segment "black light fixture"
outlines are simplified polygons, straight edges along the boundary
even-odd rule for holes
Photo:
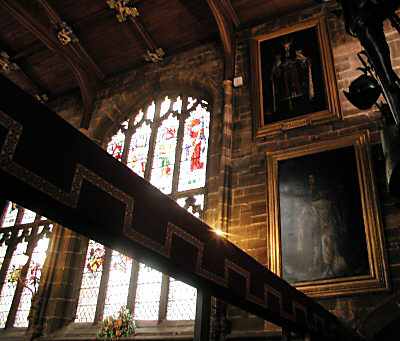
[[[366,60],[362,57],[366,55],[364,51],[357,53],[359,59],[363,65],[363,67],[358,68],[363,74],[351,82],[349,89],[349,91],[344,91],[345,96],[354,106],[361,110],[370,109],[373,105],[377,103],[378,99],[382,93],[382,89],[380,85],[372,73],[371,68]]]
[[[364,110],[371,108],[377,101],[380,96],[382,92],[381,88],[376,79],[371,76],[367,74],[363,74],[351,82],[348,92],[344,91],[346,97],[353,105],[359,109]]]

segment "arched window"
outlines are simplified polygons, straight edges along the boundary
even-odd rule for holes
[[[210,117],[208,102],[201,98],[181,96],[159,98],[151,102],[149,106],[134,114],[121,124],[120,128],[107,145],[107,151],[117,159],[125,164],[134,172],[147,180],[164,193],[172,197],[180,205],[196,216],[202,218],[204,203]],[[193,320],[195,316],[196,290],[145,265],[106,248],[90,240],[87,254],[75,322],[94,322],[117,312],[122,305],[127,305],[133,312],[135,319],[140,321]]]
[[[27,209],[22,208],[8,201],[5,211],[0,214],[0,311],[0,328],[19,327],[28,327],[28,318],[33,294],[38,290],[41,274],[50,240],[51,233],[53,225],[46,218],[42,217]]]

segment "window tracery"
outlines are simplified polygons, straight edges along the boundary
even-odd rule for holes
[[[122,123],[116,134],[112,136],[107,146],[108,153],[127,165],[131,170],[151,183],[161,191],[176,200],[178,204],[200,219],[204,209],[210,114],[207,101],[195,97],[179,95],[158,98]],[[117,312],[122,305],[127,305],[133,312],[135,319],[140,321],[193,320],[195,316],[196,290],[147,266],[113,251],[104,249],[103,256],[98,258],[98,268],[96,276],[85,267],[76,318],[75,322],[94,322]],[[90,240],[86,261],[89,265],[94,242]],[[106,280],[101,281],[101,276],[105,276]]]

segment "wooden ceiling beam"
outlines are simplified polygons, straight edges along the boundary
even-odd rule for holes
[[[162,60],[165,54],[164,50],[157,46],[156,42],[140,20],[139,16],[139,12],[136,7],[132,6],[139,2],[138,0],[131,0],[129,7],[120,0],[111,0],[106,2],[110,8],[115,11],[117,20],[122,23],[129,20],[134,30],[142,41],[147,50],[147,54],[145,56],[146,61],[158,62]]]
[[[16,84],[23,89],[28,92],[37,99],[43,103],[47,101],[48,98],[47,93],[32,77],[28,75],[26,71],[22,68],[20,64],[17,64],[15,58],[10,55],[7,50],[1,47],[0,54],[0,73]],[[0,47],[4,44],[0,43]]]
[[[231,0],[220,0],[221,2],[222,7],[226,15],[233,23],[236,28],[240,26],[241,23],[239,18],[231,2]]]
[[[73,43],[65,45],[60,42],[58,35],[59,32],[50,30],[31,14],[23,4],[16,0],[11,1],[7,0],[0,0],[0,6],[4,8],[15,20],[44,44],[48,48],[62,58],[71,69],[80,88],[83,106],[83,115],[81,123],[81,128],[88,128],[94,107],[94,102],[98,85],[103,76],[93,65],[87,58],[80,48]]]
[[[141,38],[145,45],[148,50],[153,51],[157,50],[157,46],[154,39],[146,29],[139,18],[137,17],[129,17],[130,22],[132,23],[135,30]]]
[[[214,18],[217,24],[220,36],[221,41],[223,46],[225,61],[225,79],[232,79],[234,74],[235,47],[235,28],[233,22],[222,5],[220,0],[206,0],[210,8]]]

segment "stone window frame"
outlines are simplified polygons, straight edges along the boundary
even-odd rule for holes
[[[169,196],[175,201],[182,197],[186,197],[190,198],[200,194],[204,195],[204,205],[200,212],[200,219],[204,218],[207,207],[207,182],[209,174],[210,146],[211,134],[213,123],[213,104],[209,96],[206,92],[199,90],[184,89],[182,90],[165,90],[158,92],[156,96],[147,96],[137,107],[129,109],[130,115],[121,115],[105,135],[101,145],[105,149],[113,136],[117,133],[123,123],[129,118],[131,123],[142,108],[144,111],[154,100],[156,111],[154,122],[158,119],[158,123],[153,123],[151,136],[156,136],[157,130],[163,120],[159,116],[162,101],[168,96],[171,100],[171,104],[180,96],[182,100],[182,113],[178,116],[179,122],[179,128],[175,153],[174,173],[171,193]],[[185,191],[178,191],[178,186],[182,145],[183,139],[183,132],[185,120],[189,117],[190,110],[186,109],[187,105],[187,99],[190,97],[196,98],[199,102],[206,100],[207,104],[202,103],[207,109],[210,114],[209,139],[209,147],[207,153],[206,180],[204,187]],[[193,333],[194,320],[166,320],[167,313],[169,280],[169,275],[162,274],[162,280],[158,319],[153,321],[136,321],[139,333],[150,334],[156,334],[189,335]],[[85,328],[85,325],[95,325],[104,318],[103,313],[108,280],[108,273],[112,253],[112,249],[105,247],[105,257],[103,272],[99,291],[94,322],[74,322],[74,329],[78,329]],[[129,308],[134,312],[136,284],[139,271],[139,262],[133,260],[130,286],[127,301]],[[130,139],[134,133],[134,127],[130,124],[128,128],[124,131],[125,137],[124,147],[121,162],[126,165],[128,158]],[[151,138],[149,142],[153,144],[149,149],[148,155],[150,155],[146,164],[146,169],[144,179],[149,180],[153,161],[155,144],[156,144],[155,138]],[[199,209],[187,203],[184,208]],[[167,112],[164,117],[168,116]]]

